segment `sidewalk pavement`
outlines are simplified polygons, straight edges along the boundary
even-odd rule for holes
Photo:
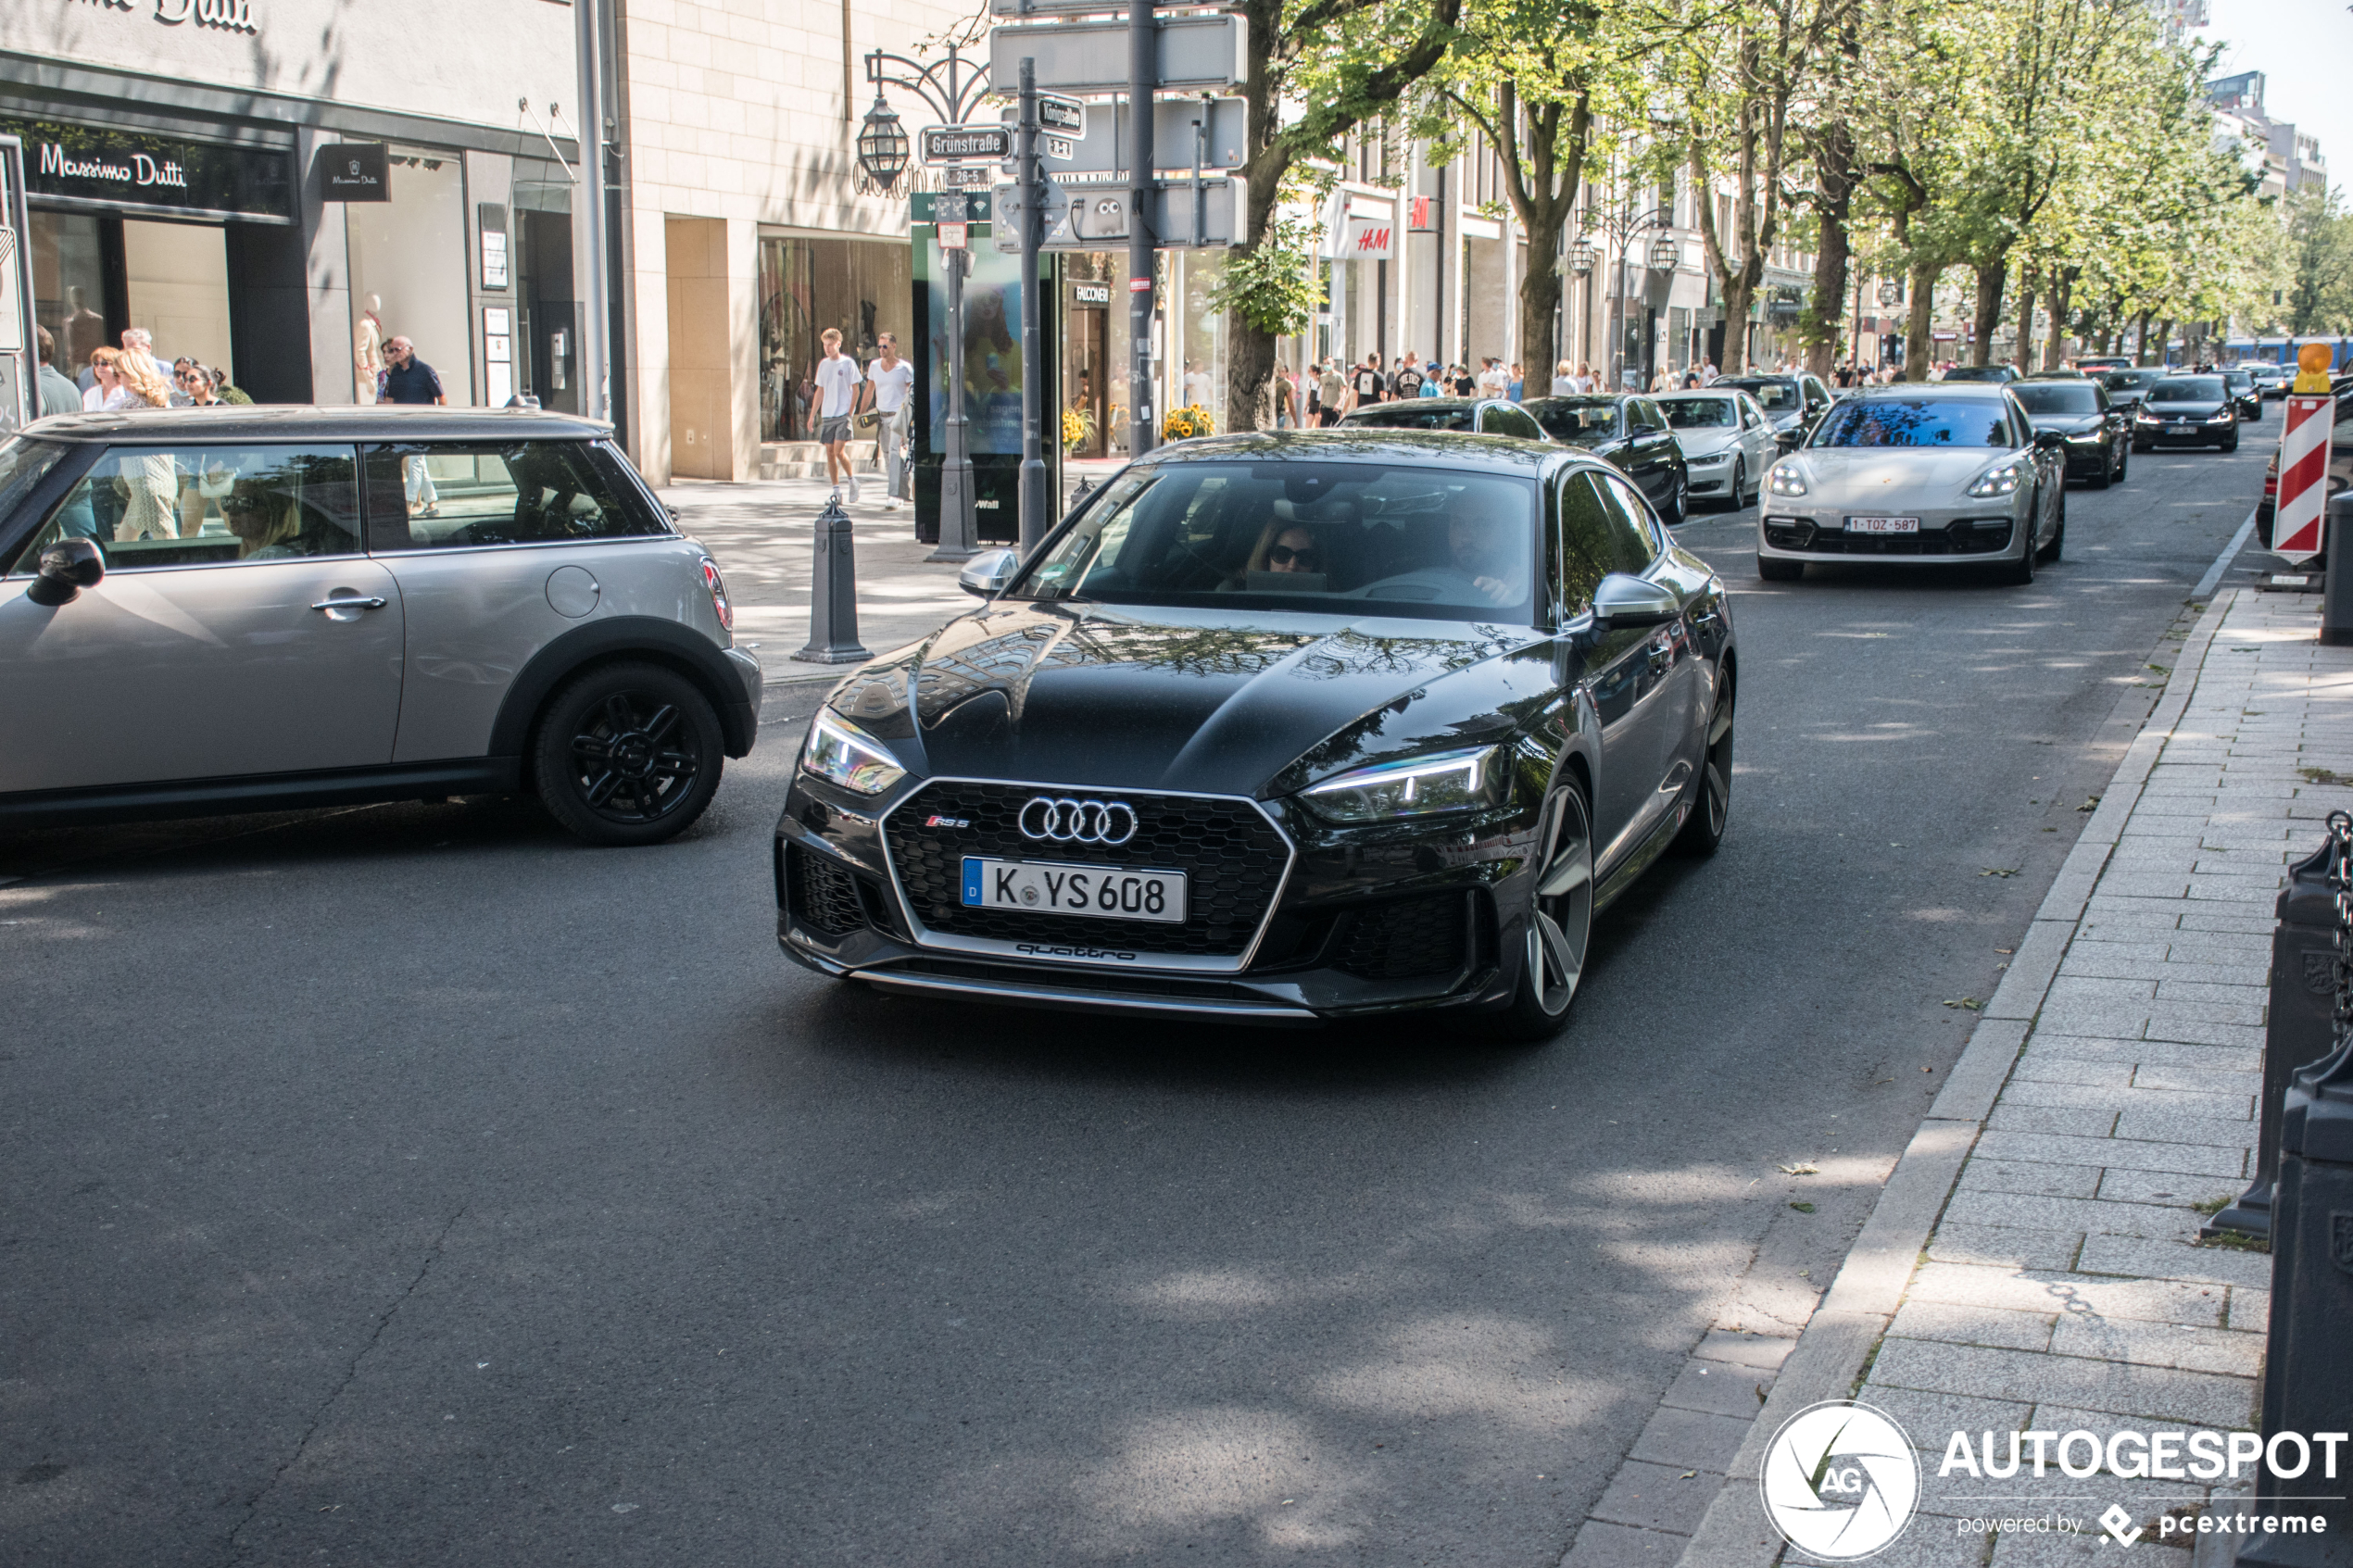
[[[2038,1568],[2113,1554],[2098,1519],[2114,1503],[2145,1555],[2187,1543],[2158,1535],[2160,1514],[2207,1504],[2208,1483],[2020,1474],[2009,1481],[1938,1475],[1952,1432],[1994,1433],[2004,1456],[2011,1431],[2253,1429],[2269,1302],[2267,1254],[2196,1241],[2201,1215],[2244,1188],[2252,1173],[2274,904],[2289,862],[2317,847],[2329,811],[2353,807],[2353,780],[2333,770],[2353,754],[2353,649],[2320,646],[2316,597],[2229,589],[2201,615],[2159,703],[2125,756],[1938,1098],[1893,1174],[1842,1270],[1795,1341],[1711,1330],[1573,1543],[1563,1568],[1756,1568],[1813,1561],[1782,1547],[1758,1500],[1763,1448],[1788,1417],[1820,1399],[1856,1398],[1890,1414],[1920,1451],[1920,1512],[1872,1568]],[[2052,1514],[2077,1521],[2082,1534],[1974,1533],[1963,1521]],[[2206,1537],[2196,1567],[2225,1562],[2224,1537]],[[2150,1562],[2192,1568],[2188,1549]]]
[[[737,483],[680,480],[656,493],[677,512],[680,529],[708,546],[725,577],[736,610],[738,645],[754,646],[768,683],[838,680],[847,668],[802,662],[790,657],[807,644],[813,556],[813,524],[835,488],[820,479],[788,478]],[[887,508],[883,477],[861,469],[859,503],[843,502],[853,521],[860,641],[877,655],[919,639],[977,602],[956,586],[957,564],[926,561],[935,546],[916,542],[913,506]],[[1097,483],[1118,464],[1074,463],[1064,465],[1064,503],[1083,478]]]

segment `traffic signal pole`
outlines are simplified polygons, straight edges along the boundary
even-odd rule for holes
[[[1039,265],[1044,190],[1039,158],[1038,105],[1034,60],[1025,56],[1020,65],[1018,140],[1017,148],[1020,189],[1021,256],[1024,273],[1021,290],[1023,457],[1018,477],[1019,536],[1025,553],[1041,541],[1051,524],[1046,466],[1042,455],[1043,356]]]
[[[1129,118],[1132,144],[1128,153],[1130,181],[1128,230],[1130,337],[1130,458],[1140,458],[1153,447],[1151,336],[1154,313],[1157,237],[1151,226],[1155,166],[1153,134],[1157,71],[1153,0],[1132,0],[1128,19],[1130,57]]]

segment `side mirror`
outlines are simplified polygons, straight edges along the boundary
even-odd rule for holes
[[[103,556],[94,542],[84,537],[71,537],[50,546],[42,552],[34,580],[26,590],[26,597],[35,604],[54,608],[72,602],[82,589],[95,587],[106,572]]]
[[[2066,444],[2065,436],[2055,431],[2043,431],[2035,433],[2033,445],[2038,448],[2045,450],[2063,450]]]
[[[1656,625],[1675,620],[1681,608],[1676,594],[1662,585],[1630,574],[1613,572],[1604,576],[1595,589],[1592,604],[1593,624],[1603,630]]]
[[[973,558],[959,574],[958,583],[962,590],[987,599],[1002,591],[1012,579],[1019,564],[1019,555],[1015,550],[1000,548],[982,552]]]

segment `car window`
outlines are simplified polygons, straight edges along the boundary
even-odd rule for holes
[[[1739,408],[1730,397],[1685,396],[1663,401],[1660,405],[1671,428],[1678,430],[1734,428],[1741,423]]]
[[[1648,399],[1637,399],[1629,405],[1633,417],[1633,427],[1637,432],[1651,433],[1666,432],[1668,428],[1667,417],[1656,404]]]
[[[1351,427],[1394,428],[1447,431],[1469,431],[1472,408],[1460,405],[1427,409],[1407,405],[1386,405],[1368,411],[1352,413],[1344,422]]]
[[[1523,409],[1506,405],[1491,405],[1486,411],[1484,428],[1489,432],[1522,439],[1545,440],[1544,433],[1532,417]]]
[[[1613,396],[1548,398],[1529,406],[1529,411],[1542,429],[1555,440],[1573,445],[1593,447],[1618,435],[1620,401]]]
[[[1092,505],[1009,590],[1010,597],[1208,608],[1282,608],[1333,614],[1532,622],[1537,566],[1535,482],[1516,474],[1452,470],[1427,462],[1202,461],[1157,464],[1128,471],[1104,501]]]
[[[619,460],[598,443],[540,441],[372,444],[365,449],[370,549],[380,552],[651,536],[671,532],[619,470]]]
[[[1987,399],[1941,399],[1932,396],[1851,399],[1829,412],[1808,445],[1817,447],[1891,446],[2005,447],[2015,445],[2007,404]]]
[[[2089,383],[2021,383],[2012,384],[2011,390],[2030,414],[2088,414],[2097,412],[2102,406],[2098,390]]]
[[[2146,395],[2150,402],[2221,402],[2226,395],[2224,384],[2220,377],[2187,377],[2158,381],[2151,385]]]
[[[0,518],[5,518],[61,460],[69,448],[60,443],[12,435],[0,438]]]
[[[1589,608],[1601,578],[1617,568],[1617,547],[1612,534],[1612,517],[1586,473],[1573,471],[1562,477],[1559,487],[1559,508],[1551,570],[1563,618],[1574,617]]]
[[[52,513],[16,561],[11,575],[30,575],[46,546],[72,535],[96,543],[108,571],[357,554],[359,547],[353,449],[349,446],[191,445],[108,448]]]
[[[1749,392],[1768,413],[1783,413],[1798,409],[1802,401],[1795,383],[1783,381],[1743,381],[1735,383],[1740,389]]]
[[[1617,475],[1589,473],[1584,476],[1598,491],[1607,522],[1611,551],[1610,570],[1638,575],[1643,572],[1660,554],[1647,507],[1630,483]]]

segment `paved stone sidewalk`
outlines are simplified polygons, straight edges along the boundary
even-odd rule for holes
[[[2196,1241],[2202,1210],[2244,1188],[2252,1168],[2273,904],[2289,861],[2317,847],[2327,812],[2353,805],[2353,649],[2320,647],[2316,599],[2231,590],[2200,617],[2162,698],[2122,763],[1845,1264],[1798,1339],[1755,1346],[1757,1413],[1682,1443],[1660,1479],[1718,1481],[1705,1502],[1680,1493],[1675,1510],[1637,1518],[1623,1499],[1651,1474],[1639,1450],[1572,1545],[1566,1566],[1755,1568],[1812,1561],[1782,1547],[1762,1512],[1755,1484],[1765,1442],[1788,1416],[1819,1399],[1855,1396],[1890,1413],[1922,1450],[1920,1513],[1873,1568],[2030,1568],[2113,1556],[2097,1519],[2114,1502],[2146,1532],[2133,1549],[2155,1565],[2191,1568],[2191,1553],[2158,1546],[2158,1516],[2207,1501],[2207,1485],[2109,1476],[1983,1479],[1937,1475],[1952,1432],[1994,1433],[2002,1454],[2014,1430],[2252,1428],[2268,1302],[2269,1256]],[[2050,1515],[2076,1520],[2085,1534],[1971,1534],[1963,1519]],[[1691,1424],[1672,1393],[1653,1426],[1678,1432]],[[2196,1565],[2222,1562],[2211,1537]]]

